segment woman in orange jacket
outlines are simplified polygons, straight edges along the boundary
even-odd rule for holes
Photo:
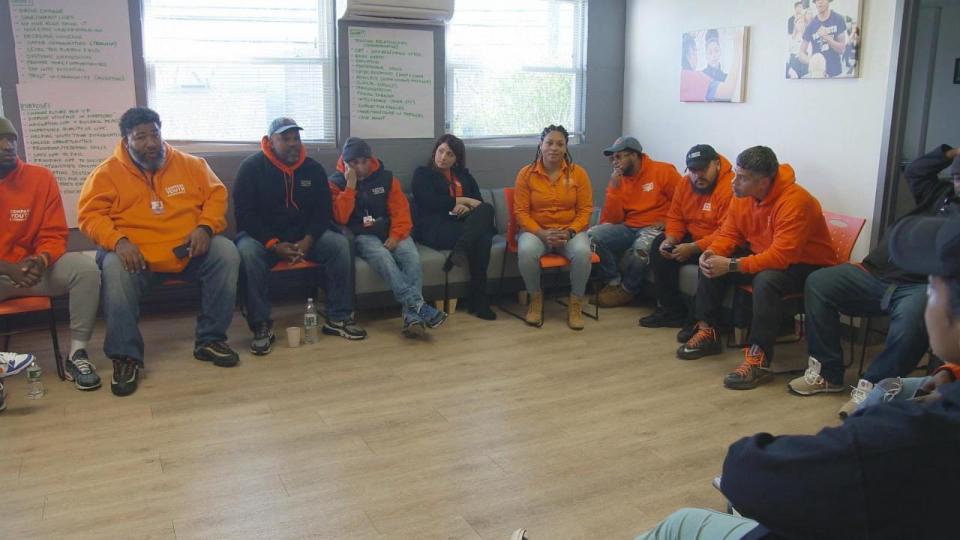
[[[589,177],[585,170],[574,163],[568,149],[569,134],[563,126],[550,125],[542,131],[540,141],[534,161],[520,170],[517,176],[515,188],[515,213],[521,232],[518,239],[520,271],[530,298],[525,321],[532,326],[542,326],[543,294],[540,285],[540,256],[550,252],[564,254],[570,261],[571,294],[568,305],[568,326],[576,331],[584,329],[581,308],[591,267],[591,246],[586,232],[592,211],[592,190]]]

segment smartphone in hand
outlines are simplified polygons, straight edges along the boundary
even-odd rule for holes
[[[179,259],[185,258],[189,256],[189,252],[190,242],[185,243],[177,246],[173,248],[173,254]]]

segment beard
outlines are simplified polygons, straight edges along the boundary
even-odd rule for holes
[[[704,195],[711,194],[714,190],[716,186],[716,180],[707,186],[702,188],[698,187],[696,184],[691,182],[691,187],[694,192],[700,195]]]
[[[156,158],[152,159],[147,158],[145,154],[139,153],[128,145],[128,152],[135,163],[144,170],[155,171],[159,170],[165,164],[165,146],[161,145]]]
[[[12,161],[6,162],[0,162],[0,178],[3,178],[10,174],[12,171],[16,169],[17,164],[17,160],[13,159]]]

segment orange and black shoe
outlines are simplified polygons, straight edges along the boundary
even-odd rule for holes
[[[691,338],[677,349],[677,358],[685,360],[691,360],[700,358],[704,356],[715,355],[722,353],[722,345],[718,331],[714,328],[703,322],[697,322],[696,331]]]
[[[744,349],[744,360],[738,368],[724,377],[724,386],[727,388],[741,390],[756,388],[760,383],[770,376],[769,367],[769,362],[762,349],[756,345],[752,345],[751,347]]]

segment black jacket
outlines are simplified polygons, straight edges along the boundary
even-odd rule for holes
[[[892,402],[866,408],[848,418],[842,426],[824,429],[814,436],[774,436],[764,433],[742,439],[731,446],[724,464],[721,489],[735,508],[745,516],[756,520],[761,524],[743,538],[854,539],[935,539],[960,537],[960,531],[953,514],[957,508],[957,487],[960,483],[960,383],[952,383],[938,388],[944,398],[926,405],[911,401]]]
[[[456,217],[448,214],[455,206],[455,198],[449,195],[449,186],[443,174],[432,167],[422,166],[415,170],[411,186],[413,196],[417,209],[414,221],[415,233],[417,238],[423,238],[431,230],[441,227],[450,222],[457,221]],[[463,196],[483,201],[477,182],[466,168],[454,168],[452,172],[461,183],[463,190]]]
[[[946,157],[946,152],[950,150],[949,146],[944,145],[916,159],[908,165],[905,171],[906,180],[917,207],[901,218],[920,215],[929,216],[945,211],[955,212],[958,202],[952,182],[941,180],[938,176],[941,171],[949,166],[952,161]],[[877,278],[896,283],[927,283],[927,276],[907,273],[894,264],[890,258],[888,246],[888,236],[894,227],[890,227],[884,234],[879,243],[867,256],[863,261],[864,267]]]
[[[326,173],[321,164],[309,157],[294,172],[293,200],[297,205],[286,204],[286,191],[283,174],[261,151],[246,158],[240,166],[233,189],[234,209],[238,232],[244,232],[264,244],[272,238],[287,242],[299,242],[307,233],[317,238],[332,227],[332,201]]]

